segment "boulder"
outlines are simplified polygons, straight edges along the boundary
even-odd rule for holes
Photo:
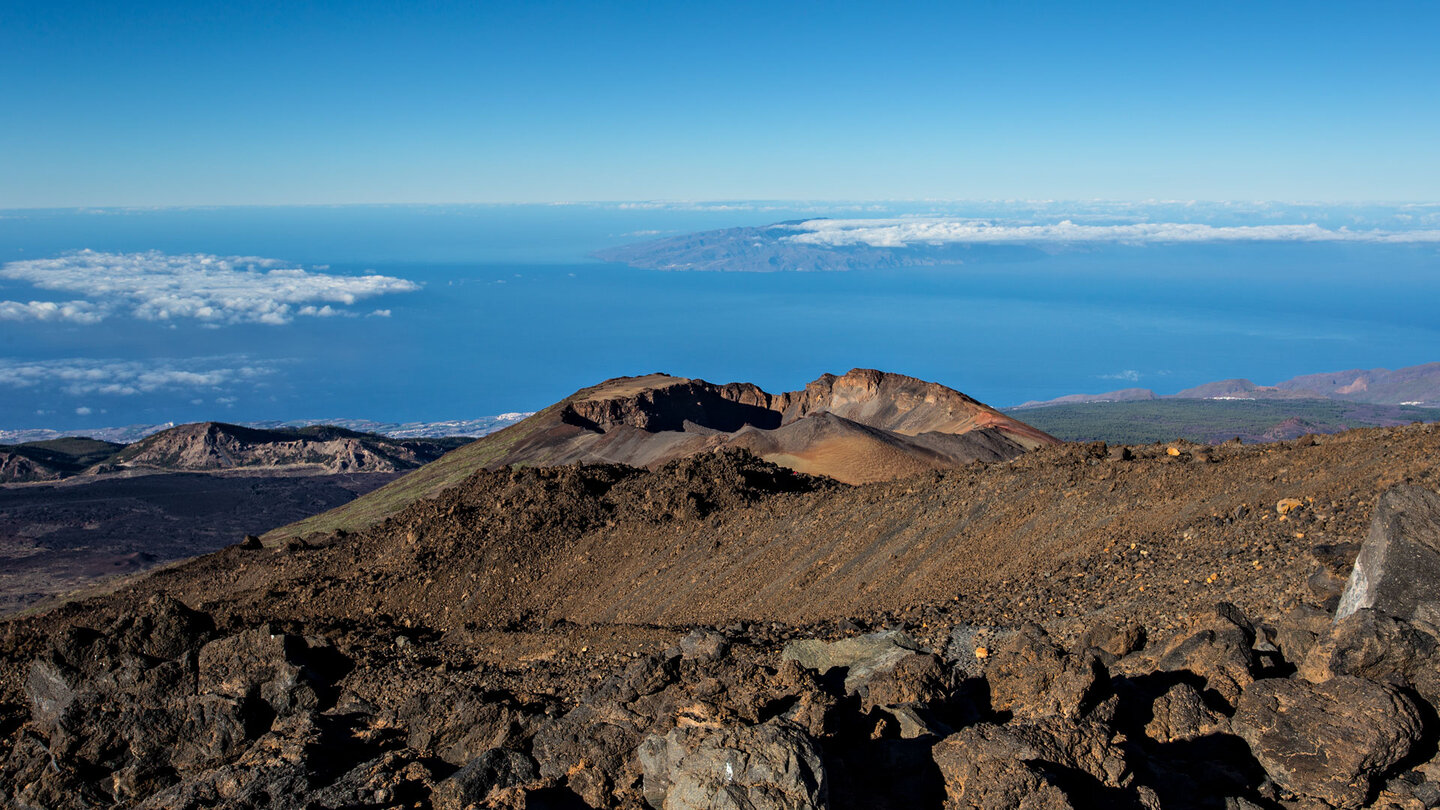
[[[721,660],[728,654],[730,647],[730,641],[722,634],[712,630],[696,629],[680,640],[678,647],[680,655],[686,660],[694,660],[704,662],[712,662]]]
[[[1130,678],[1156,672],[1193,673],[1204,681],[1206,698],[1232,706],[1246,686],[1253,682],[1256,663],[1254,651],[1255,629],[1227,603],[1221,603],[1215,613],[1201,618],[1179,633],[1122,659],[1114,667],[1117,672]]]
[[[836,732],[840,726],[839,708],[844,695],[839,693],[839,688],[827,683],[813,670],[807,669],[797,661],[789,660],[782,663],[772,680],[776,702],[787,702],[791,705],[782,716],[814,737],[826,737]]]
[[[1329,635],[1334,625],[1332,618],[1328,613],[1308,605],[1301,605],[1283,614],[1273,622],[1268,635],[1284,660],[1298,667],[1319,640]]]
[[[1144,647],[1146,636],[1143,626],[1134,622],[1128,622],[1107,618],[1092,622],[1081,635],[1077,646],[1081,650],[1098,650],[1102,655],[1102,660],[1112,662]]]
[[[844,682],[847,693],[854,693],[866,685],[870,679],[879,673],[891,670],[902,660],[921,649],[915,641],[899,631],[884,631],[832,642],[816,640],[802,640],[787,644],[782,651],[782,661],[794,660],[809,669],[813,669],[824,675],[836,669],[844,669]]]
[[[432,795],[432,805],[437,810],[461,810],[471,805],[485,802],[494,790],[520,786],[538,779],[537,763],[524,753],[507,749],[495,748],[484,752],[447,779],[436,785]]]
[[[1366,802],[1376,782],[1392,767],[1403,759],[1421,738],[1422,722],[1419,710],[1412,701],[1396,689],[1356,677],[1340,676],[1316,685],[1304,680],[1268,679],[1255,682],[1243,692],[1232,720],[1233,731],[1244,739],[1263,768],[1280,788],[1337,808],[1358,808]]]
[[[898,706],[904,704],[941,704],[948,699],[951,689],[950,674],[941,658],[932,654],[924,653],[910,653],[898,661],[892,669],[875,674],[869,682],[862,704],[866,709],[875,706]]]
[[[1420,618],[1433,624],[1440,624],[1440,494],[1415,486],[1401,486],[1386,491],[1379,498],[1368,534],[1362,546],[1336,612],[1337,622],[1363,608],[1375,608],[1402,618]]]
[[[1327,635],[1317,640],[1298,667],[1297,674],[1308,681],[1320,683],[1335,677],[1346,675],[1409,686],[1433,705],[1440,706],[1440,640],[1427,625],[1409,622],[1369,609],[1362,609],[1334,624]]]
[[[1109,680],[1104,667],[1095,655],[1071,656],[1052,642],[1042,628],[1028,623],[991,653],[985,668],[985,677],[989,685],[992,711],[1009,713],[1016,718],[1034,718],[1057,716],[1074,720],[1090,708],[1108,687]]]
[[[172,659],[200,646],[213,632],[214,626],[210,616],[193,610],[167,594],[158,594],[149,598],[144,606],[135,615],[123,617],[112,624],[106,634],[122,648],[153,658]]]
[[[200,649],[198,657],[198,685],[200,694],[216,694],[241,700],[260,699],[278,716],[292,711],[316,709],[320,701],[318,689],[331,680],[325,670],[340,665],[338,655],[323,639],[310,640],[262,626],[209,642]]]
[[[1039,762],[1040,752],[1010,729],[990,723],[983,723],[965,728],[936,744],[932,755],[944,781],[946,809],[974,808],[978,810],[1012,810],[1019,807],[1028,810],[1070,810],[1073,806],[1069,798]]]
[[[1188,683],[1180,682],[1173,685],[1153,702],[1151,709],[1151,720],[1145,725],[1145,733],[1151,739],[1160,743],[1169,743],[1191,740],[1216,733],[1228,732],[1228,718],[1207,706],[1199,692]]]
[[[828,791],[826,775],[819,750],[807,735],[788,723],[771,721],[760,725],[722,728],[677,727],[664,736],[651,736],[641,744],[638,754],[643,771],[644,801],[657,810],[709,810],[713,808],[733,808],[737,810],[803,810],[828,807]]]
[[[432,694],[421,693],[412,696],[401,704],[392,716],[394,724],[408,729],[407,745],[415,750],[425,752],[453,765],[464,765],[490,749],[517,746],[534,720],[510,700],[485,700],[483,695],[463,690],[453,689]]]

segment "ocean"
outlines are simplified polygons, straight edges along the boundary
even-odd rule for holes
[[[116,424],[342,417],[395,421],[458,419],[540,408],[602,378],[660,371],[719,382],[752,381],[771,391],[795,389],[823,373],[868,366],[938,381],[998,407],[1071,393],[1149,386],[1163,394],[1217,379],[1244,377],[1262,384],[1317,371],[1413,365],[1440,359],[1440,251],[1434,244],[1310,243],[1210,243],[1053,249],[1027,259],[948,266],[830,272],[724,273],[641,270],[588,258],[596,250],[664,235],[816,217],[906,214],[924,206],[723,205],[376,206],[0,212],[0,265],[8,267],[85,250],[108,254],[243,256],[268,258],[327,277],[381,275],[419,286],[335,304],[333,312],[302,316],[297,303],[277,322],[154,315],[155,291],[112,305],[101,279],[88,288],[47,289],[34,277],[0,277],[0,301],[87,301],[101,308],[88,317],[0,317],[0,427],[77,429]]]

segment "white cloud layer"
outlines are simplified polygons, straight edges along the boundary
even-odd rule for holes
[[[0,320],[68,320],[79,323],[94,323],[110,315],[125,314],[141,319],[160,322],[190,319],[213,325],[251,323],[286,324],[297,316],[324,317],[354,314],[343,308],[370,297],[419,290],[416,282],[382,275],[346,276],[301,270],[274,259],[193,254],[173,255],[156,252],[121,254],[80,251],[49,259],[10,262],[0,267],[0,278],[29,283],[38,288],[82,295],[94,302],[0,302]]]
[[[23,302],[5,300],[0,302],[0,320],[24,321],[28,320],[47,321],[66,321],[83,324],[92,324],[104,319],[104,315],[94,303],[84,301],[48,302],[37,301]]]
[[[1313,224],[1238,226],[1219,226],[1190,223],[1152,223],[1085,225],[1066,220],[1051,224],[1010,224],[988,220],[961,218],[899,218],[895,219],[841,219],[811,220],[787,226],[797,232],[793,236],[782,237],[782,241],[818,246],[841,247],[864,245],[875,247],[901,248],[918,245],[971,244],[1105,243],[1150,244],[1213,242],[1309,242],[1440,243],[1440,230],[1414,230],[1404,231],[1329,229]]]
[[[251,364],[244,357],[182,359],[163,359],[143,361],[72,359],[37,361],[15,361],[0,359],[0,386],[27,389],[57,389],[73,396],[95,395],[128,396],[178,390],[215,390],[238,383],[252,383],[273,372],[272,368]]]

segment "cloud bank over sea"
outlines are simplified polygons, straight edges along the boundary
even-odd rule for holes
[[[0,300],[0,320],[58,321],[90,325],[111,317],[130,317],[147,321],[193,320],[212,326],[247,324],[284,325],[299,317],[352,317],[364,314],[348,308],[367,298],[419,290],[421,285],[405,279],[376,274],[345,276],[303,269],[276,259],[202,254],[110,253],[80,250],[52,258],[9,262],[0,267],[0,279],[26,283],[37,289],[79,295],[86,299],[55,302]],[[372,314],[386,315],[388,310],[377,310]]]
[[[778,237],[781,241],[815,246],[836,247],[864,246],[890,248],[952,244],[1079,244],[1083,243],[1158,244],[1219,242],[1350,242],[1402,244],[1440,243],[1440,230],[1354,230],[1346,228],[1326,228],[1314,223],[1241,226],[1220,226],[1200,223],[1148,222],[1128,224],[1079,224],[1068,219],[1052,224],[1020,224],[969,218],[894,218],[890,219],[817,219],[777,226],[795,233]]]
[[[69,395],[133,396],[168,391],[217,391],[239,383],[252,385],[275,371],[272,364],[256,363],[243,355],[226,357],[162,358],[139,360],[73,358],[31,361],[0,359],[0,387],[16,389],[57,390]]]

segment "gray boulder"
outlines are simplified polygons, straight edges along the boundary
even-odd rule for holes
[[[759,725],[723,728],[677,727],[664,736],[650,736],[637,751],[643,771],[643,793],[646,803],[658,810],[804,810],[828,807],[827,779],[818,748],[804,732],[786,723],[774,721]]]
[[[806,668],[816,670],[823,675],[836,668],[845,668],[845,688],[848,693],[856,692],[877,674],[893,670],[899,662],[921,649],[913,639],[899,631],[885,631],[831,642],[808,640],[792,642],[786,645],[782,652],[782,661],[794,660]]]
[[[1440,625],[1440,494],[1415,486],[1399,486],[1386,491],[1379,498],[1367,537],[1362,546],[1336,612],[1337,622],[1363,608],[1373,608],[1407,619],[1419,618]]]

